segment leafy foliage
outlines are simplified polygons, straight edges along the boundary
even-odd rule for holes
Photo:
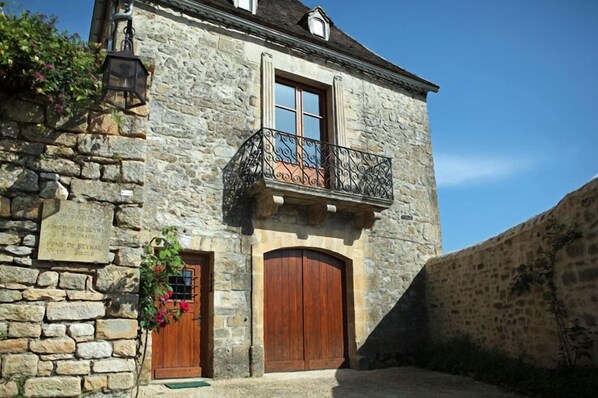
[[[75,110],[84,108],[100,98],[101,88],[101,80],[100,71],[103,58],[99,46],[86,44],[76,34],[71,35],[66,32],[59,32],[56,26],[57,18],[24,11],[15,15],[5,13],[5,4],[0,1],[0,90],[12,94],[20,93],[44,96],[53,106],[56,113],[70,113]]]

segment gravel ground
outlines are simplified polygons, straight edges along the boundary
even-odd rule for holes
[[[140,397],[204,397],[208,398],[237,397],[344,397],[352,398],[362,397],[437,398],[441,397],[468,398],[515,398],[520,396],[502,391],[497,387],[481,383],[465,377],[456,376],[410,367],[395,368],[369,371],[358,371],[347,369],[288,373],[268,374],[262,378],[256,378],[209,381],[211,386],[191,389],[169,389],[161,384],[152,384],[141,388]]]

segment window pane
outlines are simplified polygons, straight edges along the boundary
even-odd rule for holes
[[[239,0],[239,4],[238,2],[240,8],[250,11],[252,11],[251,4],[251,0]]]
[[[303,111],[310,114],[321,115],[320,100],[320,95],[306,91],[303,91]]]
[[[313,31],[312,33],[321,37],[325,37],[325,32],[324,21],[318,18],[314,18],[312,23]]]
[[[304,116],[304,132],[303,137],[318,140],[322,140],[323,138],[321,134],[321,119],[305,115]]]
[[[182,270],[181,275],[179,276],[171,276],[168,281],[173,290],[173,295],[171,296],[171,300],[183,300],[192,301],[193,299],[192,293],[193,281],[193,274],[192,270]]]
[[[275,101],[276,105],[280,105],[292,109],[296,109],[296,105],[295,88],[290,86],[284,85],[280,83],[276,83],[275,88]]]
[[[296,113],[285,109],[277,108],[275,110],[275,129],[289,133],[296,134]]]

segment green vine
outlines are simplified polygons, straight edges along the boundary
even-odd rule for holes
[[[517,274],[511,287],[511,295],[518,296],[531,291],[532,286],[539,287],[548,310],[554,318],[558,337],[561,356],[560,365],[571,367],[576,366],[579,360],[583,357],[591,359],[590,351],[594,344],[594,332],[589,328],[582,325],[579,319],[572,319],[564,302],[559,297],[554,279],[555,275],[555,265],[557,253],[571,243],[582,237],[581,233],[574,228],[569,228],[565,225],[552,222],[548,225],[547,239],[549,248],[547,251],[541,248],[538,250],[539,256],[533,265],[522,264],[516,269]]]
[[[4,2],[0,2],[0,90],[9,94],[23,94],[41,97],[50,103],[58,114],[69,114],[77,110],[84,109],[100,98],[101,90],[101,79],[100,72],[103,56],[99,46],[86,44],[76,33],[72,35],[65,32],[59,32],[56,26],[57,18],[23,11],[17,14],[8,13]]]

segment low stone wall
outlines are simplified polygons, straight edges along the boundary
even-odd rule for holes
[[[481,244],[430,260],[426,266],[426,290],[432,341],[436,342],[467,334],[480,346],[487,349],[495,349],[513,357],[519,357],[529,362],[542,366],[556,366],[560,355],[560,347],[554,317],[548,310],[539,287],[519,295],[510,294],[519,267],[524,264],[530,266],[548,249],[548,235],[559,224],[581,233],[580,237],[556,252],[554,280],[559,297],[568,311],[570,320],[578,319],[581,325],[594,332],[598,331],[596,324],[598,317],[598,178],[578,190],[569,194],[554,208]],[[598,340],[591,353],[593,364],[598,364]]]
[[[0,98],[0,344],[1,366],[0,397],[15,396],[20,388],[25,396],[76,396],[88,392],[122,395],[134,385],[137,324],[137,295],[139,275],[141,214],[143,202],[145,136],[134,128],[137,117],[124,115],[120,127],[109,114],[97,110],[66,120],[61,119],[47,110],[43,105],[15,99]],[[108,264],[38,260],[42,208],[46,210],[47,202],[57,200],[99,205],[106,217],[110,230]]]

